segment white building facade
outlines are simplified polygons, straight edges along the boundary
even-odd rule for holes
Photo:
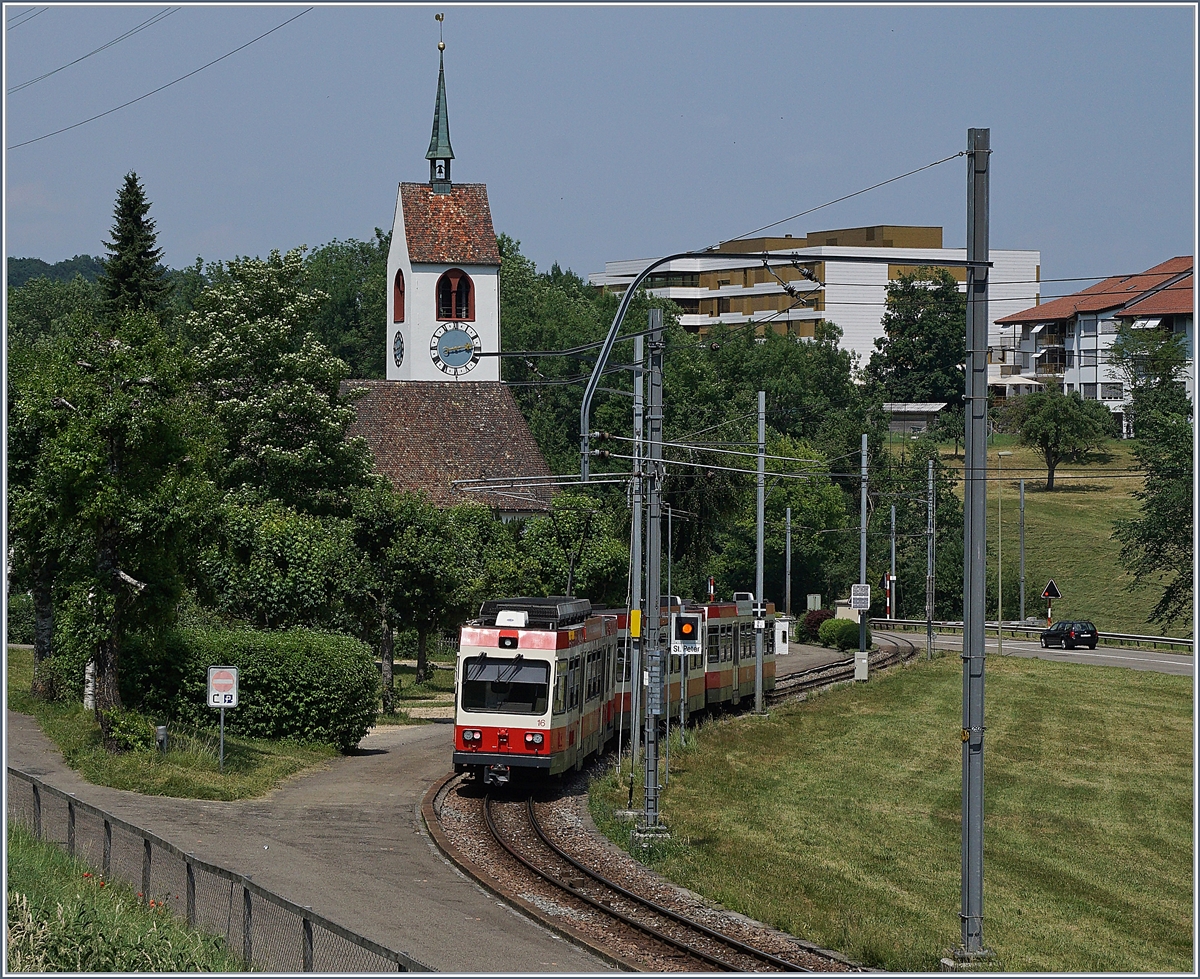
[[[718,252],[675,260],[651,274],[645,285],[652,294],[671,299],[683,308],[680,325],[703,333],[718,322],[730,327],[754,322],[759,328],[811,337],[817,320],[833,322],[843,331],[842,347],[856,353],[863,367],[875,350],[875,340],[884,335],[882,326],[888,282],[923,266],[946,268],[965,287],[964,265],[967,250],[941,248],[942,228],[930,227],[875,226],[809,234],[806,238],[763,238],[724,243]],[[1040,252],[1035,250],[992,250],[989,295],[990,336],[998,344],[1002,334],[995,321],[1040,300]],[[590,284],[619,292],[656,259],[605,262],[605,272],[589,275]],[[763,260],[722,257],[722,252],[766,253],[773,269],[765,268]]]

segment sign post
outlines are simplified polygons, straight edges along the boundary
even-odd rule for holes
[[[864,681],[868,679],[868,656],[865,646],[865,625],[866,617],[871,605],[871,586],[867,584],[851,584],[850,609],[858,611],[860,624],[860,649],[856,655],[855,664],[855,681]]]
[[[1043,598],[1047,599],[1048,604],[1047,613],[1047,627],[1049,628],[1052,624],[1052,600],[1056,598],[1061,598],[1061,594],[1054,581],[1051,578],[1042,594]]]
[[[220,709],[220,731],[219,770],[223,775],[225,709],[238,706],[238,668],[226,666],[209,666],[207,676],[207,702],[209,706]]]

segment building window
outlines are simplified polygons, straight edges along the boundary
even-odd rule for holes
[[[1093,367],[1097,367],[1097,350],[1080,350],[1080,368]]]
[[[460,269],[452,269],[444,273],[438,281],[436,293],[437,301],[437,319],[442,320],[462,320],[471,321],[475,319],[473,283],[468,275]]]
[[[1074,383],[1067,383],[1065,386],[1066,393],[1071,394],[1074,390]]]
[[[1075,333],[1075,325],[1074,321],[1069,321],[1066,326],[1066,337],[1070,338],[1074,337]]]
[[[1103,400],[1121,400],[1123,397],[1123,383],[1103,383],[1101,386],[1101,396]]]
[[[730,313],[730,300],[727,298],[719,298],[717,301],[717,311],[718,315]]]
[[[1096,400],[1097,394],[1097,385],[1094,383],[1086,383],[1081,385],[1082,395],[1085,400]]]
[[[405,305],[404,301],[405,293],[403,270],[397,270],[394,282],[393,299],[393,323],[400,323],[404,321],[405,315]]]
[[[1068,368],[1074,368],[1074,350],[1067,350],[1065,353],[1065,366]]]

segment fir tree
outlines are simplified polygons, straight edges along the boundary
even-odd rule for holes
[[[111,312],[147,311],[155,314],[163,307],[170,285],[161,262],[162,250],[156,246],[155,222],[147,217],[150,204],[135,172],[126,174],[124,184],[118,194],[114,211],[115,222],[112,229],[112,241],[102,243],[109,253],[100,280],[104,305]]]

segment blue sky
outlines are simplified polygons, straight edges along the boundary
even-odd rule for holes
[[[366,238],[391,224],[398,180],[424,180],[438,63],[436,11],[445,10],[446,69],[455,180],[487,183],[496,229],[514,236],[542,269],[555,261],[586,276],[611,259],[649,256],[715,243],[959,151],[971,126],[992,129],[992,247],[1041,249],[1043,278],[1134,272],[1193,249],[1195,225],[1195,14],[1192,6],[735,6],[321,6],[237,54],[129,108],[60,135],[5,151],[6,254],[55,261],[79,253],[101,254],[120,180],[132,168],[144,179],[167,262],[174,266],[350,237]],[[6,148],[131,100],[243,44],[305,8],[271,6],[187,6],[125,41],[6,98]],[[5,90],[81,56],[150,17],[166,5],[37,8],[6,4]],[[965,233],[965,163],[959,159],[781,227],[779,233],[883,223],[943,225],[947,246],[962,246]]]

